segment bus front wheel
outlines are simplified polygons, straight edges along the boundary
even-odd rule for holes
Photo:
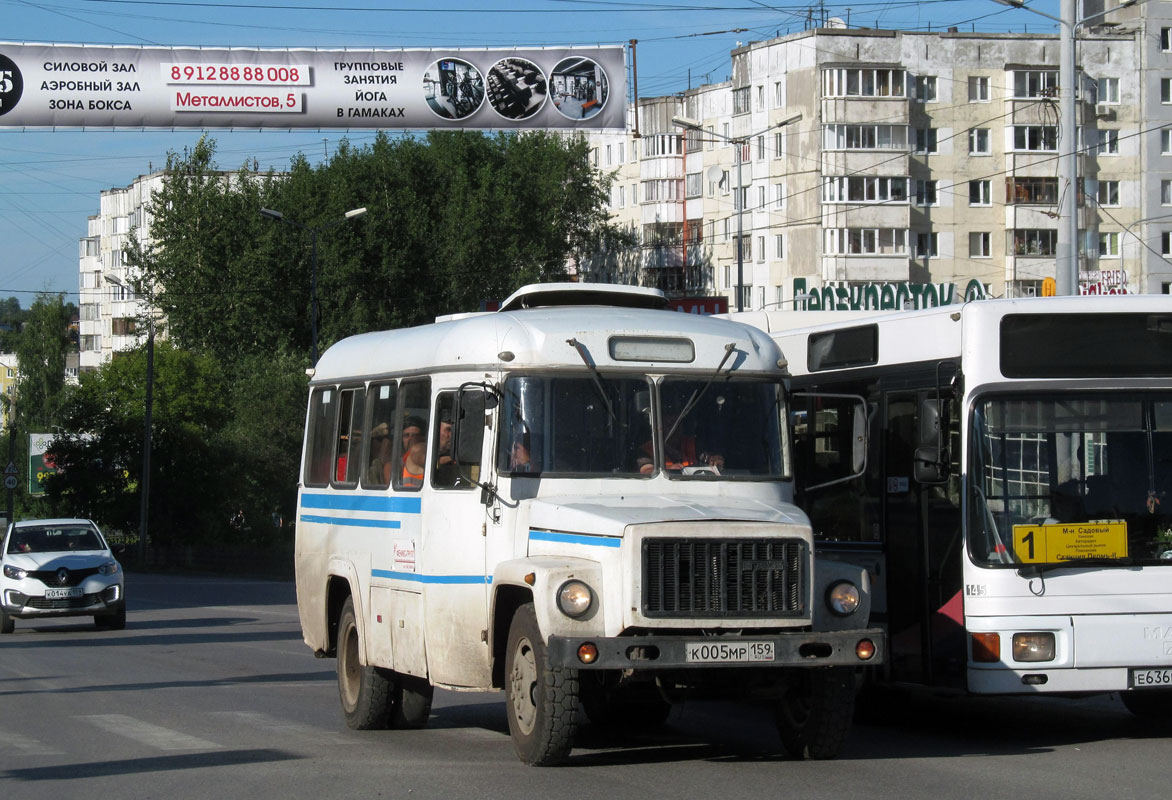
[[[578,677],[576,669],[549,666],[545,644],[538,626],[533,603],[528,603],[518,609],[510,624],[505,663],[508,721],[509,731],[519,758],[526,764],[538,766],[552,765],[564,760],[571,750],[576,727],[578,696]]]
[[[370,730],[386,728],[390,717],[393,688],[393,682],[379,669],[361,664],[359,635],[352,598],[347,598],[339,615],[337,647],[337,675],[340,699],[347,726],[356,730]]]
[[[777,726],[784,749],[794,758],[831,759],[837,756],[851,725],[854,702],[854,682],[851,668],[830,668],[802,670],[778,702],[775,712]]]

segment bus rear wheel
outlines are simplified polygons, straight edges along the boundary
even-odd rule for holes
[[[337,675],[340,699],[347,726],[356,730],[372,730],[386,728],[389,722],[392,700],[393,681],[381,670],[361,664],[359,635],[352,598],[347,598],[339,615],[337,647]]]
[[[394,683],[389,721],[390,728],[423,728],[429,719],[434,690],[428,679],[397,673],[394,677]]]
[[[1172,690],[1132,690],[1120,693],[1121,700],[1126,708],[1134,715],[1146,720],[1158,720],[1166,722],[1172,719]]]
[[[850,668],[837,667],[831,668],[802,670],[779,701],[775,710],[775,716],[780,738],[785,749],[793,758],[830,759],[837,757],[851,725],[854,702],[854,679]]]
[[[510,625],[506,654],[505,672],[509,731],[519,758],[526,764],[537,766],[552,765],[564,760],[571,750],[577,722],[578,680],[577,670],[549,665],[545,644],[538,626],[533,603],[528,603],[518,609]]]

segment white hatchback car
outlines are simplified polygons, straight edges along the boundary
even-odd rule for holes
[[[14,631],[15,619],[35,619],[69,616],[92,616],[99,628],[123,629],[126,621],[123,570],[94,522],[84,519],[44,519],[20,521],[9,525],[0,550],[0,633],[6,634]]]

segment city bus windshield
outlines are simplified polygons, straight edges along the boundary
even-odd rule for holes
[[[692,479],[765,478],[789,477],[789,465],[783,438],[784,391],[778,381],[666,378],[657,385],[646,376],[564,374],[513,376],[504,382],[496,467],[501,474],[588,477],[648,477],[665,471],[671,477]],[[659,420],[659,429],[653,428],[652,419]]]
[[[1110,393],[997,397],[980,402],[974,411],[970,444],[968,546],[977,564],[1059,563],[1089,559],[1109,563],[1172,565],[1172,394]]]

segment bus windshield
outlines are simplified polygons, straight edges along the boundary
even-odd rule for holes
[[[1126,559],[1123,563],[1172,565],[1172,395],[1115,392],[1071,395],[1056,394],[989,398],[976,405],[972,422],[969,473],[968,545],[975,563],[988,565],[1074,561],[1088,557],[1104,563]],[[1032,549],[1045,533],[1051,532],[1048,552]],[[1062,529],[1061,524],[1098,523],[1078,529]]]
[[[784,457],[783,390],[778,381],[666,378],[657,385],[646,376],[576,374],[513,376],[504,382],[497,456],[497,472],[508,475],[646,477],[665,471],[672,477],[693,479],[762,478],[788,477],[788,459]],[[652,420],[659,419],[661,428],[654,430]],[[660,406],[653,417],[653,404]]]

